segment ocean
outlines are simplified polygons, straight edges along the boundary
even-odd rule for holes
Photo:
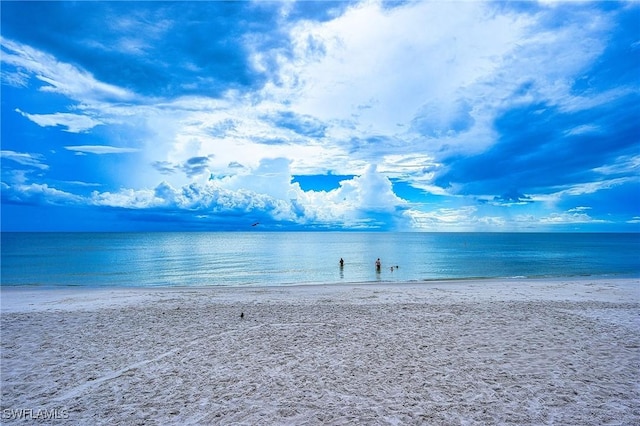
[[[574,233],[449,233],[263,232],[233,233],[229,232],[177,233],[1,233],[1,286],[66,287],[248,286],[281,286],[285,285],[449,280],[487,278],[529,278],[590,276],[595,277],[640,277],[640,234]],[[373,267],[378,257],[383,265],[379,272]],[[344,267],[339,266],[340,258],[344,259]]]

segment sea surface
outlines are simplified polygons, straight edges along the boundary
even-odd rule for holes
[[[324,232],[177,233],[1,233],[1,285],[51,287],[69,286],[90,287],[215,286],[279,286],[283,285],[447,280],[487,278],[591,277],[640,277],[640,234],[528,233],[386,233]],[[381,259],[382,267],[378,273],[374,266],[377,257]],[[339,266],[340,257],[344,259],[344,267]]]

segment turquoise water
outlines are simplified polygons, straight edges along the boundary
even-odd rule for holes
[[[240,286],[345,283],[385,281],[417,281],[482,278],[606,276],[611,277],[640,277],[640,234],[493,233],[224,233],[1,233],[1,286],[84,286],[88,287],[157,286]],[[376,272],[374,262],[379,257],[382,262],[381,272]],[[338,267],[341,256],[345,260],[344,268]]]

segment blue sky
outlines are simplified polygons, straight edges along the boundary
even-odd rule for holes
[[[261,230],[523,231],[640,231],[640,2],[310,2],[4,2],[1,6],[1,149],[2,231]]]

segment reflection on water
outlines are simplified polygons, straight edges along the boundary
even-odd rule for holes
[[[598,275],[639,276],[640,272],[637,255],[640,250],[640,240],[636,234],[495,234],[361,233],[2,233],[2,285],[69,286],[140,286],[275,285],[305,283],[317,283],[427,280],[484,277],[520,277]],[[378,271],[375,262],[379,257],[382,264]]]

